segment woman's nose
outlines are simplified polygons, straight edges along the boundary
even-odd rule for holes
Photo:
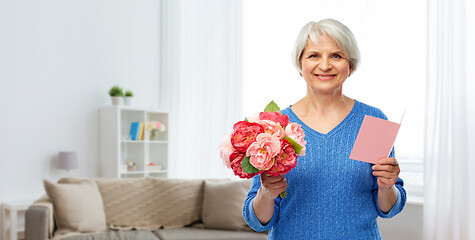
[[[322,58],[321,63],[320,61],[319,67],[322,71],[326,71],[331,69],[332,66],[330,60],[326,58]]]

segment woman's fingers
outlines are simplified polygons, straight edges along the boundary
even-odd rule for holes
[[[262,173],[261,176],[261,182],[263,189],[266,193],[270,195],[274,198],[276,197],[287,188],[287,180],[284,175],[281,175],[276,177],[271,175],[267,173]]]
[[[396,166],[398,165],[398,161],[394,158],[382,158],[378,161],[378,165],[391,165]]]
[[[285,178],[281,180],[276,182],[268,183],[263,183],[263,185],[264,185],[270,190],[284,188],[286,188],[287,184],[286,180]]]
[[[385,171],[396,172],[398,168],[397,166],[391,165],[381,165],[377,164],[379,165],[375,165],[371,168],[374,170],[379,171]]]
[[[381,171],[374,171],[373,174],[375,176],[387,179],[393,179],[397,180],[398,176],[397,174],[391,172]]]
[[[261,181],[264,181],[268,183],[274,183],[282,181],[285,177],[284,175],[274,176],[271,175],[266,172],[265,172],[261,174]]]
[[[373,175],[379,177],[377,178],[378,186],[381,187],[389,187],[395,184],[398,178],[398,176],[400,172],[400,170],[398,162],[395,158],[383,158],[378,161],[378,163],[371,168],[375,171],[373,171]]]
[[[400,172],[399,164],[395,158],[382,158],[378,163],[371,168],[375,171],[384,171],[396,174],[398,175]]]

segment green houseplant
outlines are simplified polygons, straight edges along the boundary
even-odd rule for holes
[[[123,90],[120,86],[116,85],[110,88],[109,93],[113,105],[121,105],[123,100],[124,94]]]
[[[126,90],[124,100],[124,104],[127,105],[131,105],[132,103],[133,98],[134,94],[131,90]]]
[[[133,97],[134,95],[134,93],[130,90],[128,90],[125,92],[125,96],[128,97]]]

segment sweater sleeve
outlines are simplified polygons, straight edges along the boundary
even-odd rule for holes
[[[278,218],[279,212],[279,205],[281,200],[279,197],[275,199],[274,208],[274,212],[272,217],[270,221],[265,226],[260,222],[255,213],[253,207],[253,202],[256,196],[257,192],[261,185],[260,180],[260,175],[256,175],[258,176],[253,177],[251,187],[247,195],[247,197],[244,203],[243,211],[243,215],[246,222],[251,228],[258,232],[266,231],[270,229],[276,222]]]
[[[383,213],[380,208],[377,201],[378,197],[378,189],[377,178],[378,177],[374,176],[374,181],[372,193],[373,195],[373,199],[378,215],[383,218],[391,218],[401,212],[405,205],[406,201],[406,192],[404,188],[403,187],[404,184],[402,179],[398,178],[395,184],[395,186],[397,190],[397,198],[396,202],[393,206],[388,213]],[[394,148],[393,148],[389,156],[390,157],[394,157]]]

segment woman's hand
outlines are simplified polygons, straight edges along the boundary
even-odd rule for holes
[[[253,202],[253,208],[256,215],[260,222],[265,225],[270,221],[273,215],[274,211],[274,205],[275,199],[282,192],[287,188],[287,181],[284,175],[282,175],[275,177],[271,175],[266,172],[260,173],[261,181],[261,186],[257,193],[256,197]]]
[[[273,199],[277,198],[277,196],[287,188],[287,180],[284,175],[282,175],[275,177],[271,175],[266,172],[262,172],[264,173],[261,173],[261,186],[260,190],[264,197]]]
[[[377,176],[378,190],[378,197],[377,201],[380,209],[385,214],[389,212],[397,201],[398,195],[395,185],[399,175],[400,171],[398,161],[394,158],[384,158],[379,160],[378,164],[377,164],[372,167],[374,176]]]
[[[399,165],[396,159],[394,158],[383,158],[378,161],[378,163],[371,168],[375,171],[373,171],[373,175],[378,177],[377,180],[378,185],[380,190],[388,190],[392,188],[392,187],[396,182],[398,178],[400,171]]]

